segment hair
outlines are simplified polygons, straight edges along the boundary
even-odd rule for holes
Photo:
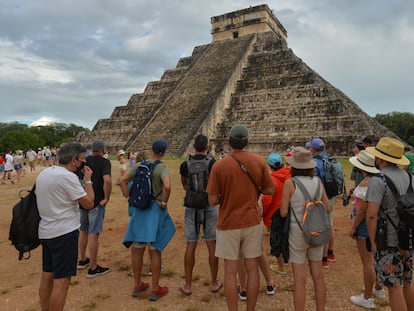
[[[325,150],[325,146],[321,146],[320,148],[314,149],[318,152],[321,152]]]
[[[283,163],[281,163],[277,162],[277,163],[274,164],[276,165],[272,165],[268,164],[273,171],[275,171],[281,169],[283,167]]]
[[[60,147],[58,153],[58,159],[60,164],[67,164],[74,158],[79,159],[79,158],[81,154],[86,152],[86,148],[79,144],[80,143],[73,142],[69,142],[67,143],[63,143]]]
[[[207,150],[208,146],[208,138],[204,135],[201,134],[197,136],[194,141],[194,147],[197,153],[198,152],[203,152]]]
[[[291,175],[292,177],[297,176],[306,176],[313,177],[315,173],[314,170],[314,168],[306,169],[300,169],[292,167],[290,167],[291,171]]]
[[[240,150],[244,148],[248,143],[248,139],[245,137],[242,138],[230,137],[229,142],[230,146],[234,149],[236,149]]]

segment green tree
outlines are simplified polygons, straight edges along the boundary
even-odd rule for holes
[[[397,135],[403,140],[412,146],[414,146],[414,114],[407,112],[392,112],[385,114],[379,114],[375,115],[374,119],[392,131]]]
[[[38,136],[27,131],[19,131],[13,130],[6,133],[2,140],[3,146],[3,150],[10,150],[14,151],[20,149],[21,149],[25,151],[30,147],[34,148],[38,146],[39,146],[39,140]]]

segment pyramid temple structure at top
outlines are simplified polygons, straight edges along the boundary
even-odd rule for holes
[[[264,155],[273,152],[283,153],[291,145],[303,145],[313,137],[323,137],[329,154],[340,155],[349,155],[355,137],[369,135],[375,137],[396,136],[360,109],[358,105],[305,64],[287,45],[287,32],[267,5],[259,5],[211,18],[212,43],[195,47],[191,56],[179,59],[175,68],[166,70],[159,81],[149,82],[143,93],[132,95],[126,106],[116,106],[109,118],[98,120],[92,131],[79,135],[78,141],[88,147],[96,139],[104,139],[108,144],[109,152],[113,154],[120,149],[131,151],[150,150],[152,141],[158,138],[166,138],[169,143],[168,156],[183,156],[192,145],[197,134],[205,134],[219,149],[228,150],[229,129],[236,123],[244,123],[249,128],[249,141],[248,150]]]

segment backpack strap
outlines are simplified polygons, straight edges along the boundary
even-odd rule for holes
[[[253,184],[255,188],[258,195],[259,197],[260,193],[260,190],[258,186],[256,184],[252,177],[248,171],[247,167],[240,162],[231,152],[230,155],[239,165],[241,169],[249,178]]]
[[[292,178],[299,188],[299,189],[305,198],[306,201],[312,201],[312,198],[308,191],[302,182],[296,177],[292,177]],[[318,195],[320,192],[320,183],[318,179],[318,181],[316,191],[314,197],[315,201],[316,200]]]
[[[391,191],[398,200],[399,194],[399,193],[394,183],[389,177],[384,174],[381,173],[380,175],[380,179],[381,177],[383,181],[385,186],[385,191],[387,191],[387,189],[390,189]],[[388,214],[387,208],[381,205],[380,204],[380,209],[382,210],[386,217],[390,222],[394,228],[394,229],[398,231],[398,227],[397,226]]]

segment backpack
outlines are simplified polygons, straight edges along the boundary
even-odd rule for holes
[[[21,190],[19,193],[20,201],[13,207],[12,214],[12,219],[9,234],[9,239],[11,242],[19,252],[19,260],[30,258],[30,251],[38,247],[40,243],[38,236],[38,230],[40,219],[35,192],[35,184],[31,190]],[[25,196],[21,195],[25,192],[29,193]],[[29,253],[25,258],[24,253],[27,252]]]
[[[293,209],[291,210],[303,234],[305,242],[312,247],[320,246],[326,244],[329,240],[331,231],[325,204],[316,198],[320,191],[320,186],[319,179],[315,194],[312,198],[302,182],[297,177],[292,177],[293,182],[297,185],[299,189],[305,198],[305,209],[302,220],[300,223]]]
[[[197,159],[191,158],[186,161],[187,163],[188,173],[186,194],[184,202],[184,206],[191,208],[203,209],[209,206],[208,199],[208,195],[205,189],[206,189],[209,175],[209,169],[211,162],[214,159],[211,157],[206,157],[202,159]]]
[[[315,156],[319,159],[323,161],[325,176],[323,182],[327,195],[329,199],[338,195],[344,193],[344,186],[345,186],[343,169],[340,163],[336,159],[331,157],[327,158],[323,158],[319,156]]]
[[[129,197],[128,201],[129,205],[141,209],[149,208],[155,199],[155,198],[152,192],[152,178],[154,169],[157,164],[162,162],[159,160],[153,162],[144,160],[139,163],[137,167],[135,175],[133,179]]]
[[[397,199],[397,211],[400,219],[397,227],[387,213],[385,213],[388,219],[393,226],[398,232],[399,241],[399,245],[401,249],[413,249],[413,239],[414,217],[414,193],[412,181],[412,175],[407,172],[410,182],[407,192],[401,196],[398,191],[393,181],[386,175],[382,175],[388,187]]]

